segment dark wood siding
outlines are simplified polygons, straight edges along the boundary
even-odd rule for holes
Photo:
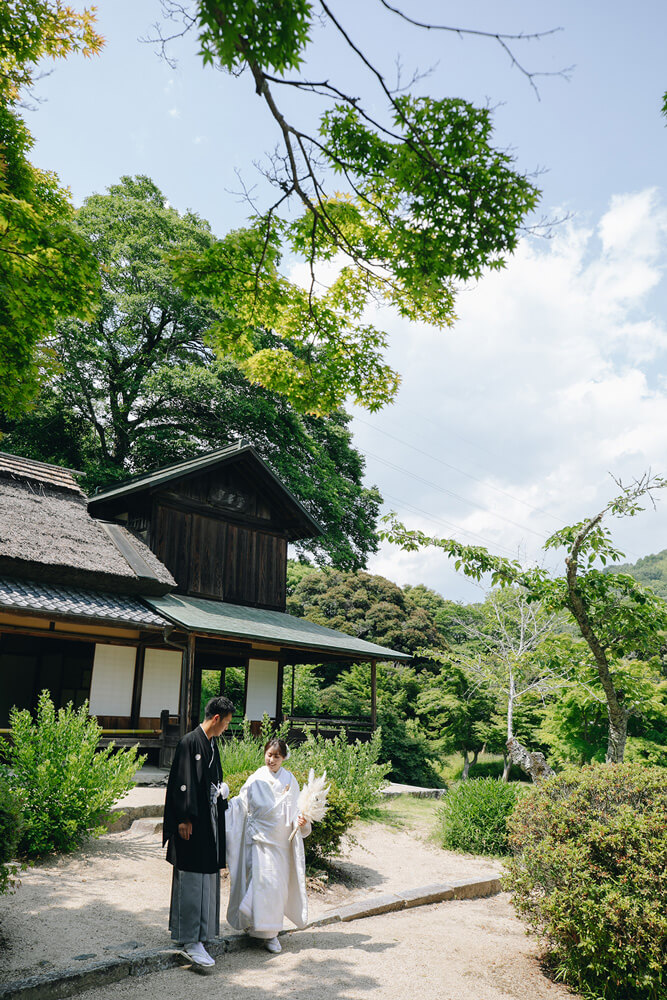
[[[287,541],[283,535],[227,521],[219,517],[181,510],[174,506],[157,503],[154,518],[153,549],[175,577],[180,591],[193,595],[248,605],[285,610]]]

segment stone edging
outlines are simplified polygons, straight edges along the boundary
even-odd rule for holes
[[[106,960],[91,963],[75,968],[68,968],[0,985],[0,1000],[60,1000],[94,988],[120,981],[129,976],[142,976],[188,963],[184,953],[175,949],[131,951]],[[502,891],[499,877],[484,880],[472,879],[457,880],[447,884],[439,883],[391,894],[372,896],[365,901],[342,906],[309,923],[305,929],[345,922],[399,910],[446,901],[489,897]],[[255,942],[244,933],[229,935],[209,944],[208,950],[215,957],[253,946]],[[285,935],[298,932],[286,930]]]

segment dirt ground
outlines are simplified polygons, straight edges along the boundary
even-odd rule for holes
[[[509,998],[560,998],[572,995],[544,978],[536,958],[536,951],[512,913],[507,896],[489,899],[445,903],[289,935],[278,967],[263,950],[231,954],[219,960],[214,975],[225,975],[225,995],[240,999],[285,996],[341,1000],[379,991],[381,997],[419,996],[419,1000],[505,1000]],[[127,832],[106,835],[72,856],[55,859],[25,872],[17,894],[0,898],[0,983],[103,958],[129,948],[169,947],[167,926],[171,872],[152,821],[140,820]],[[310,917],[315,919],[334,906],[381,893],[455,879],[498,874],[498,863],[443,851],[427,839],[433,806],[421,802],[404,806],[393,804],[386,810],[391,823],[398,813],[402,828],[383,822],[357,824],[332,882],[310,889]],[[85,994],[87,998],[150,995],[181,995],[186,982],[190,993],[206,988],[205,982],[179,969],[133,981]],[[226,907],[227,885],[223,880],[223,914]],[[231,929],[223,922],[221,934]]]

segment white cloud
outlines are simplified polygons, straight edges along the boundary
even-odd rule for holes
[[[169,109],[168,114],[170,117],[175,118],[177,119],[181,117],[181,110],[176,107],[172,107],[174,108]]]
[[[447,334],[376,313],[392,333],[391,363],[404,375],[397,404],[375,416],[362,412],[354,427],[356,445],[369,454],[367,478],[388,495],[387,506],[398,510],[406,523],[440,535],[453,534],[446,521],[482,535],[490,546],[509,555],[523,545],[527,557],[539,558],[541,540],[559,526],[599,510],[617,489],[609,474],[625,479],[640,475],[647,468],[667,473],[667,402],[663,374],[667,369],[667,324],[657,311],[667,239],[667,214],[655,190],[614,197],[597,226],[569,222],[549,241],[525,240],[504,271],[493,273],[458,299],[458,323]],[[403,555],[384,550],[370,566],[407,583],[423,579],[454,596],[470,592],[444,566],[445,558],[437,553]],[[667,547],[667,511],[647,514],[617,527],[631,558]]]

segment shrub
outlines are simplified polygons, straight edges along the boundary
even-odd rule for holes
[[[342,838],[359,814],[358,805],[350,799],[346,791],[327,775],[329,785],[327,813],[322,821],[313,823],[312,832],[304,841],[307,865],[312,868],[332,857],[338,855]],[[295,770],[293,772],[301,788],[308,781],[308,772]]]
[[[475,854],[502,855],[509,853],[507,821],[524,789],[517,784],[508,784],[494,778],[474,778],[451,787],[444,799],[438,813],[441,824],[442,847]]]
[[[15,883],[16,866],[10,863],[15,857],[23,822],[20,802],[18,796],[10,790],[5,780],[0,778],[0,894],[11,891]]]
[[[442,787],[443,782],[440,776],[435,770],[431,761],[433,753],[430,741],[415,719],[402,719],[387,713],[381,718],[381,757],[391,765],[388,774],[392,781],[432,788]]]
[[[510,842],[516,857],[507,863],[505,886],[513,891],[516,911],[545,940],[558,977],[587,995],[628,1000],[657,1000],[665,997],[664,953],[667,942],[667,916],[663,905],[667,894],[667,787],[664,770],[626,763],[589,765],[578,771],[570,769],[538,786],[518,806],[510,822]]]
[[[218,741],[218,745],[223,773],[233,775],[244,772],[251,773],[264,763],[264,746],[269,738],[273,736],[284,739],[290,723],[284,723],[275,730],[269,718],[265,713],[260,733],[254,737],[251,733],[249,720],[244,719],[241,735]]]
[[[96,836],[104,831],[103,822],[111,807],[132,785],[135,771],[145,758],[137,756],[136,748],[114,751],[113,746],[97,752],[101,729],[95,719],[89,717],[87,702],[75,711],[71,703],[56,712],[47,690],[40,695],[34,723],[28,710],[19,711],[15,708],[10,712],[11,744],[3,741],[0,751],[8,760],[10,786],[23,800],[24,824],[18,844],[19,853],[29,856],[38,856],[52,850],[72,851],[89,835]]]
[[[304,743],[292,749],[290,769],[307,771],[312,767],[318,775],[326,770],[327,777],[344,792],[348,800],[356,805],[360,816],[370,811],[377,801],[381,789],[386,782],[386,777],[391,765],[378,763],[381,747],[381,732],[377,729],[369,742],[363,743],[358,740],[349,744],[344,732],[329,740],[309,733]]]
[[[329,790],[327,814],[322,821],[314,823],[312,832],[304,841],[306,863],[309,868],[319,867],[325,861],[340,852],[340,844],[343,836],[358,816],[358,807],[332,779]],[[242,786],[253,771],[247,771],[225,776],[230,789],[230,797],[238,794]],[[301,788],[308,779],[308,773],[296,769],[292,771]]]

